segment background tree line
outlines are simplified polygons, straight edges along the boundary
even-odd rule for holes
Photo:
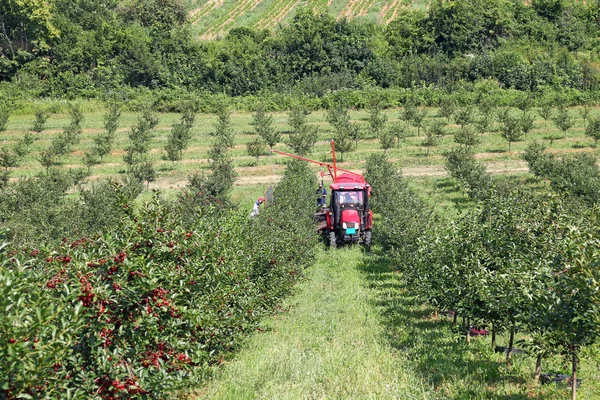
[[[23,2],[18,0],[6,0],[0,6],[0,92],[16,86],[31,96],[76,97],[99,97],[104,93],[125,88],[170,89],[224,93],[231,96],[272,93],[295,93],[322,96],[333,91],[368,87],[399,88],[437,87],[451,91],[482,79],[496,80],[501,87],[529,91],[565,88],[594,92],[600,85],[600,65],[598,61],[600,6],[598,1],[579,2],[570,0],[533,0],[530,5],[519,1],[459,0],[449,2],[433,1],[429,10],[403,9],[395,20],[386,26],[359,20],[338,20],[327,14],[316,15],[308,8],[300,9],[287,25],[275,31],[238,27],[218,41],[201,41],[192,36],[187,19],[187,5],[180,0],[120,1],[60,0]]]

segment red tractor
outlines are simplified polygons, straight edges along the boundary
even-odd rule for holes
[[[346,170],[337,168],[335,153],[334,142],[331,141],[333,160],[333,166],[325,163],[299,156],[275,150],[276,153],[314,163],[327,168],[334,182],[330,186],[330,194],[329,207],[324,204],[315,214],[315,220],[317,224],[317,231],[326,234],[330,247],[334,248],[345,243],[362,243],[365,247],[370,248],[372,241],[372,228],[373,216],[369,202],[371,187],[364,179],[362,175]],[[344,172],[337,176],[338,170]]]

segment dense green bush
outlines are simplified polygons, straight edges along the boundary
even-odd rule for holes
[[[445,156],[445,168],[450,176],[458,181],[459,185],[463,187],[471,198],[482,199],[489,196],[489,191],[493,183],[492,178],[485,168],[485,164],[475,160],[473,150],[466,146],[451,149]]]
[[[544,147],[536,143],[532,143],[527,149],[523,155],[523,157],[528,163],[530,171],[535,175],[549,180],[551,185],[555,190],[579,197],[591,204],[597,204],[600,200],[600,170],[597,165],[597,159],[593,154],[587,153],[559,156],[549,153],[544,153]]]
[[[409,189],[396,168],[383,154],[373,154],[367,159],[365,178],[371,185],[373,189],[371,204],[373,211],[379,215],[374,231],[374,241],[381,244],[386,251],[390,253],[397,262],[400,269],[408,268],[417,248],[419,237],[425,233],[435,222],[433,211],[414,193]]]

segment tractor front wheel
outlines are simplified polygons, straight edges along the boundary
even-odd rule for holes
[[[337,240],[336,235],[334,231],[330,231],[328,234],[329,244],[330,248],[336,248],[337,246]]]

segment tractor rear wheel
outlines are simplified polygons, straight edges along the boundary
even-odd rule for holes
[[[372,243],[372,231],[369,230],[365,232],[364,241],[364,246],[368,249],[366,250],[370,250]]]
[[[328,234],[329,244],[330,248],[336,248],[337,246],[337,240],[336,235],[334,231],[330,231]]]

